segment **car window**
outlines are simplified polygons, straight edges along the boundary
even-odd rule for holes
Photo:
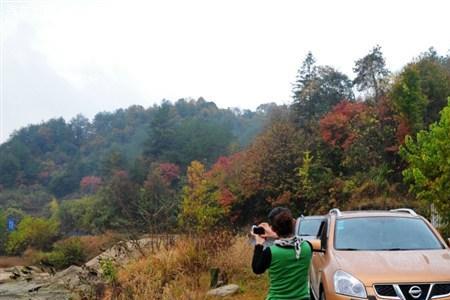
[[[336,221],[335,236],[335,248],[338,250],[389,250],[393,251],[400,250],[443,249],[443,247],[437,238],[424,221],[420,219],[396,217],[370,217],[366,218],[361,218],[341,219]]]
[[[305,219],[301,219],[299,226],[298,235],[301,236],[317,236],[319,232],[318,232],[322,221],[323,220],[319,218],[313,219],[309,219],[303,218]]]

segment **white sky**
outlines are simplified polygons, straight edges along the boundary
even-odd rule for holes
[[[352,77],[352,68],[355,60],[363,56],[376,44],[381,44],[389,69],[397,71],[415,56],[433,46],[442,54],[446,54],[450,47],[450,2],[445,0],[403,1],[332,0],[328,1],[284,0],[222,0],[101,1],[67,0],[0,0],[1,65],[0,70],[0,144],[15,130],[30,123],[38,123],[53,117],[63,116],[68,120],[80,112],[91,119],[98,111],[111,111],[138,103],[146,107],[164,98],[174,100],[183,97],[203,97],[216,103],[221,107],[256,108],[259,104],[268,102],[289,103],[291,94],[291,83],[295,80],[296,72],[307,52],[311,50],[320,64],[329,64]]]

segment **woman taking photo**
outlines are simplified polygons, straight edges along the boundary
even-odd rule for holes
[[[252,233],[255,238],[256,243],[252,263],[252,269],[255,274],[263,274],[268,268],[270,285],[266,300],[310,300],[309,289],[309,280],[308,275],[312,254],[312,250],[310,244],[296,239],[294,232],[295,221],[289,209],[282,207],[277,207],[270,212],[268,218],[270,224],[264,223],[258,225],[264,228],[265,233],[260,235]],[[277,238],[272,246],[264,248],[265,240],[268,238]]]

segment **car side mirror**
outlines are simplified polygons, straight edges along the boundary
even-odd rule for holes
[[[324,253],[325,251],[326,250],[322,249],[322,245],[321,240],[317,239],[313,240],[311,240],[309,241],[312,247],[313,252],[320,252]]]

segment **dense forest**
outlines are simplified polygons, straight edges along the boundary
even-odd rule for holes
[[[220,109],[213,103],[200,98],[196,100],[182,99],[173,104],[167,101],[146,109],[140,106],[133,106],[110,113],[98,113],[91,122],[80,114],[67,123],[63,118],[56,119],[37,125],[31,125],[14,133],[9,140],[0,147],[0,186],[3,196],[1,205],[15,207],[31,213],[39,213],[44,201],[53,196],[62,199],[72,198],[107,179],[117,170],[125,171],[137,182],[142,183],[147,175],[148,169],[152,162],[169,162],[184,170],[192,160],[199,160],[210,166],[219,156],[244,148],[260,130],[266,119],[267,111],[276,104],[261,105],[257,112],[224,109]],[[31,196],[33,201],[27,201]]]
[[[0,251],[18,255],[29,247],[49,250],[49,245],[59,237],[83,233],[96,233],[110,229],[143,232],[153,231],[164,232],[181,230],[204,231],[220,227],[237,228],[262,219],[273,205],[289,206],[297,214],[321,214],[333,207],[344,209],[385,209],[402,206],[413,207],[429,218],[431,203],[441,216],[444,225],[450,218],[450,185],[450,57],[440,55],[431,48],[414,59],[396,74],[388,70],[380,47],[376,46],[365,56],[355,61],[353,79],[330,66],[318,65],[312,53],[308,53],[300,67],[293,88],[292,102],[290,106],[271,104],[261,105],[256,111],[223,109],[203,99],[193,100],[166,101],[147,109],[137,105],[111,113],[100,113],[91,121],[80,115],[69,122],[59,118],[21,129],[0,146],[0,206],[2,210]],[[6,218],[12,216],[18,221],[18,229],[6,236]]]

